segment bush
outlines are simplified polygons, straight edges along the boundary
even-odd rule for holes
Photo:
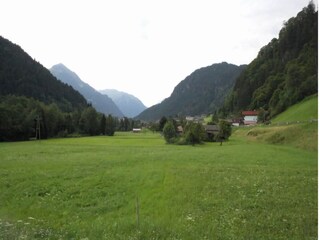
[[[172,121],[168,121],[168,123],[167,121],[163,128],[163,134],[165,139],[167,143],[175,143],[177,134],[176,135],[176,130]]]
[[[219,132],[216,136],[216,141],[220,141],[222,146],[222,142],[227,140],[228,140],[231,135],[232,131],[232,128],[230,123],[226,121],[223,120],[219,122]]]
[[[184,145],[191,145],[200,144],[205,140],[206,136],[204,127],[199,123],[188,123],[185,127],[185,131],[183,135],[178,137],[177,131],[173,121],[168,121],[165,125],[163,129],[163,135],[167,143],[173,144]]]
[[[184,136],[186,144],[192,144],[190,145],[198,144],[202,143],[204,140],[206,136],[204,127],[199,123],[188,123],[190,124],[186,125],[186,128]]]

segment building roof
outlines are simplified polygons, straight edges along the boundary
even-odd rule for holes
[[[242,115],[245,116],[258,116],[259,112],[260,111],[242,111]]]
[[[204,127],[207,132],[214,131],[219,131],[219,126],[217,125],[204,125]]]
[[[182,126],[178,126],[177,128],[178,132],[183,132],[183,127]]]

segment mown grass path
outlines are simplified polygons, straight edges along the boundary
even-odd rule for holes
[[[144,134],[116,133],[115,137],[94,137],[50,140],[35,142],[0,143],[0,239],[192,239],[317,239],[317,151],[307,151],[287,146],[281,146],[258,143],[236,136],[222,146],[214,143],[207,143],[196,147],[167,145],[159,134]],[[139,199],[139,213],[140,225],[137,226],[136,198]]]

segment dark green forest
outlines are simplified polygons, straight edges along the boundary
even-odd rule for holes
[[[274,39],[267,45],[262,48],[255,60],[250,63],[237,80],[231,94],[227,99],[224,106],[220,111],[226,115],[231,113],[238,114],[243,110],[263,109],[271,117],[280,113],[292,105],[300,101],[310,95],[317,93],[318,85],[318,14],[315,10],[315,6],[312,2],[306,7],[294,17],[285,22],[278,39]]]
[[[130,131],[135,127],[141,127],[140,121],[135,121],[126,117],[119,119],[110,115],[106,116],[96,111],[93,107],[89,106],[83,109],[79,109],[71,112],[64,112],[60,110],[56,103],[46,104],[37,100],[23,96],[5,95],[7,96],[0,96],[0,141],[7,141],[28,140],[33,138],[42,139],[57,137],[92,135],[107,135],[112,136],[115,131]]]

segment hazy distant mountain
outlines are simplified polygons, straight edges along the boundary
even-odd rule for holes
[[[104,90],[100,90],[100,93],[108,95],[114,102],[124,115],[131,118],[136,116],[146,109],[146,106],[136,97],[130,94],[113,89],[106,89]]]
[[[33,59],[19,46],[0,36],[0,96],[7,95],[11,95],[31,97],[40,101],[46,104],[55,103],[63,111],[72,111],[76,109],[81,109],[86,107],[87,103],[84,97],[77,91],[76,91],[71,87],[59,81],[44,67]]]
[[[176,86],[170,97],[166,99],[159,104],[153,106],[147,109],[135,118],[145,120],[159,120],[162,116],[189,115],[195,115],[211,113],[219,109],[223,105],[225,98],[234,85],[236,79],[245,68],[246,65],[238,66],[224,62],[201,68],[195,71],[187,77]]]
[[[62,64],[58,64],[53,66],[50,70],[53,75],[63,82],[70,85],[75,89],[80,92],[93,107],[98,111],[105,114],[110,114],[114,116],[122,117],[123,114],[112,100],[107,96],[100,93],[93,88],[89,85],[81,80],[77,75],[77,74],[68,69],[67,67]]]

